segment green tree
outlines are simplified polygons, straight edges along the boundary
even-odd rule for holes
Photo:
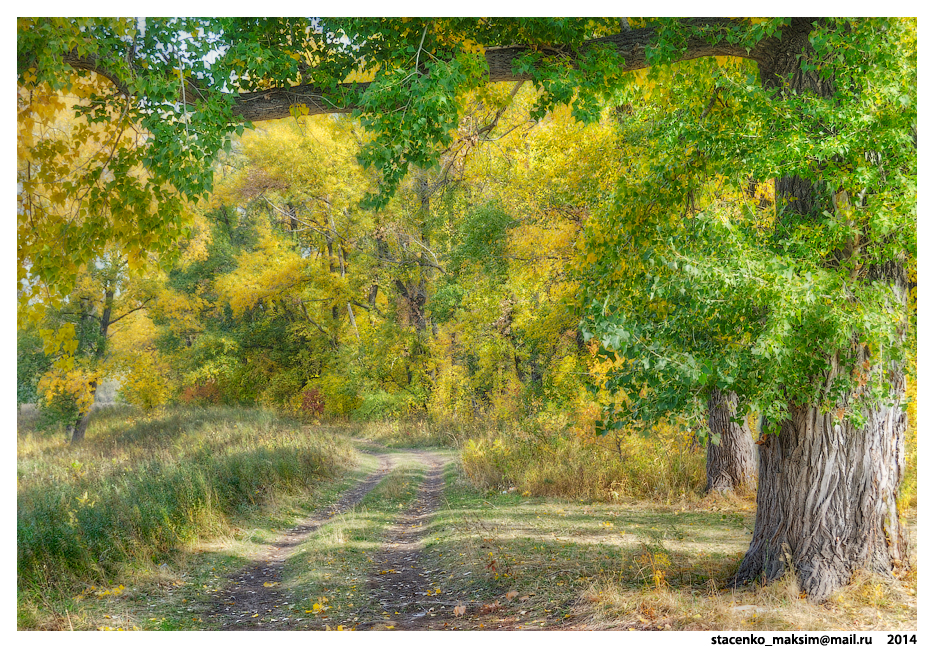
[[[681,114],[644,105],[656,120],[647,131],[635,125],[630,135],[656,144],[649,165],[622,186],[606,220],[596,223],[589,240],[595,255],[589,273],[593,303],[588,330],[625,363],[611,383],[633,397],[633,415],[650,421],[664,412],[702,407],[715,390],[738,394],[742,407],[765,415],[771,435],[761,439],[757,520],[751,546],[736,578],[776,577],[792,566],[809,596],[824,598],[859,569],[890,571],[905,562],[906,540],[895,506],[903,468],[905,361],[911,352],[913,325],[906,305],[907,273],[915,258],[914,24],[901,21],[794,21],[782,26],[775,60],[795,61],[778,70],[759,62],[759,80],[700,61],[673,69],[667,90],[685,98]],[[699,90],[695,81],[703,70],[712,82]]]

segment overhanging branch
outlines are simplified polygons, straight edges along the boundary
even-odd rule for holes
[[[285,118],[291,115],[290,108],[298,104],[305,104],[310,115],[322,114],[349,113],[358,108],[354,100],[369,88],[369,83],[337,84],[338,92],[309,84],[276,88],[255,92],[233,94],[233,114],[236,119],[253,122]],[[587,41],[578,50],[556,49],[568,58],[572,65],[594,47],[611,47],[622,59],[621,71],[634,71],[650,66],[647,55],[658,36],[655,28],[634,29]],[[535,51],[548,52],[549,48],[520,45],[498,47],[489,47],[484,54],[488,68],[488,81],[493,82],[519,82],[533,79],[528,71],[521,74],[514,73],[514,65],[520,57]],[[750,59],[762,62],[766,49],[762,44],[748,51],[745,47],[724,41],[712,44],[697,36],[686,39],[679,61],[711,56],[729,56]],[[130,94],[129,85],[95,56],[78,56],[74,51],[64,55],[64,61],[76,69],[92,71],[109,79],[120,93]],[[185,90],[186,103],[193,104],[213,91],[200,87],[188,79]],[[728,19],[695,19],[689,23],[697,27],[737,27],[736,23]],[[345,99],[329,100],[343,94]]]

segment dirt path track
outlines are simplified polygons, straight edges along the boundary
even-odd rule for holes
[[[440,601],[431,570],[424,565],[422,554],[429,523],[440,503],[444,481],[442,473],[445,461],[437,455],[422,451],[415,451],[410,453],[429,469],[412,506],[397,518],[387,530],[382,546],[374,558],[375,569],[369,580],[370,591],[375,603],[390,614],[386,619],[398,629],[432,628],[431,619],[444,608],[450,611],[451,603]],[[366,629],[385,620],[358,623],[357,628]]]
[[[393,467],[389,456],[379,455],[380,463],[378,470],[368,476],[358,485],[343,493],[337,502],[316,512],[300,524],[289,530],[269,545],[266,551],[245,568],[229,577],[229,586],[213,594],[214,600],[204,615],[217,621],[222,630],[286,630],[295,628],[296,624],[290,617],[289,606],[292,602],[290,594],[277,587],[282,579],[282,571],[286,558],[309,536],[334,516],[348,511],[361,502]]]

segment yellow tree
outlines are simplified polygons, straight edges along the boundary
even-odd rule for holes
[[[514,416],[518,407],[533,411],[547,406],[558,410],[578,404],[583,394],[584,354],[577,332],[576,298],[578,285],[572,274],[578,252],[574,246],[595,205],[606,199],[613,186],[623,157],[617,152],[612,115],[589,126],[575,121],[567,108],[558,107],[535,120],[531,114],[539,93],[529,85],[497,84],[469,96],[455,140],[440,167],[448,177],[446,198],[439,201],[439,214],[449,235],[450,251],[446,258],[449,275],[438,281],[429,304],[437,318],[444,321],[437,344],[441,365],[439,381],[449,394],[457,374],[473,385],[475,401],[487,401],[502,417]],[[435,401],[436,407],[445,407],[441,393]],[[455,410],[465,410],[463,405],[451,403]]]
[[[39,383],[41,403],[63,421],[75,443],[84,437],[89,413],[102,378],[114,371],[107,345],[113,334],[114,325],[153,301],[154,281],[143,276],[155,268],[153,251],[161,249],[169,253],[183,231],[181,199],[170,190],[154,185],[140,162],[147,135],[139,130],[125,113],[111,113],[106,121],[68,110],[73,106],[88,108],[107,87],[106,80],[96,75],[70,78],[66,93],[26,76],[27,83],[18,87],[17,166],[18,321],[37,330],[52,364]],[[147,224],[163,217],[165,209],[179,209],[167,232],[148,231]],[[127,202],[127,191],[134,196]]]
[[[97,391],[104,377],[115,374],[116,367],[110,349],[118,324],[144,308],[154,299],[156,287],[153,281],[130,273],[126,256],[114,253],[95,258],[91,265],[78,275],[74,290],[62,299],[57,308],[47,307],[40,331],[45,341],[45,354],[55,358],[52,368],[39,381],[40,405],[56,414],[63,422],[73,442],[80,442],[84,437]]]

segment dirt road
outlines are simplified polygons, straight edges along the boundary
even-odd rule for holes
[[[336,503],[320,510],[270,543],[246,568],[228,576],[226,587],[213,594],[213,600],[203,617],[213,620],[220,630],[292,630],[321,628],[312,619],[295,617],[296,597],[282,586],[284,565],[289,556],[323,525],[337,515],[349,512],[365,498],[393,468],[400,459],[418,462],[424,468],[425,476],[410,507],[399,515],[387,528],[379,549],[373,556],[373,569],[368,577],[370,609],[392,611],[393,617],[374,616],[355,625],[358,629],[385,628],[387,620],[397,629],[435,628],[434,619],[441,611],[449,614],[457,602],[440,599],[437,595],[437,583],[423,560],[423,548],[428,524],[439,506],[443,485],[444,458],[428,451],[414,450],[398,456],[380,455],[380,468],[365,478],[355,487],[343,493]]]
[[[213,605],[204,613],[205,617],[216,621],[222,630],[288,630],[298,627],[292,616],[290,606],[294,601],[289,592],[277,587],[281,583],[284,563],[300,544],[334,516],[349,511],[364,499],[392,468],[392,460],[387,456],[380,456],[380,467],[351,489],[343,493],[337,502],[316,512],[303,522],[286,532],[269,545],[265,552],[244,569],[229,576],[227,587],[213,594],[214,598]]]

